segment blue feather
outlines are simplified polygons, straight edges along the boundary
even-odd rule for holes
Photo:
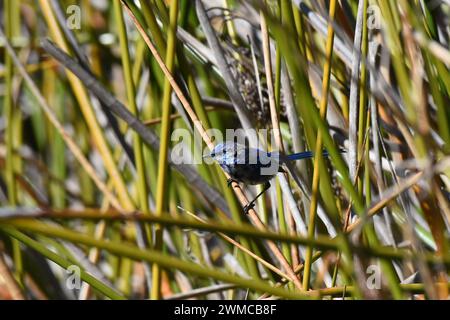
[[[312,151],[307,151],[303,152],[291,154],[286,157],[287,159],[292,161],[297,160],[312,158],[314,155]],[[328,153],[325,149],[323,152],[323,156],[328,156]]]

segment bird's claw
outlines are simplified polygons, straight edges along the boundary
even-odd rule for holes
[[[227,179],[227,187],[229,188],[233,182],[237,182],[237,181],[231,178]]]
[[[244,206],[243,210],[245,214],[248,214],[248,211],[254,208],[255,204],[252,202],[250,202],[250,203]]]

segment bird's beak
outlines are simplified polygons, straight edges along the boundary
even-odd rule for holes
[[[211,158],[211,155],[209,154],[204,155],[202,158],[205,159]]]

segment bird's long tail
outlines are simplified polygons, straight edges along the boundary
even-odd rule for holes
[[[314,155],[315,154],[311,151],[306,151],[304,152],[303,152],[291,154],[287,156],[286,157],[287,160],[292,160],[290,161],[305,159],[312,158]],[[327,151],[325,149],[323,152],[323,156],[325,156],[325,157],[329,155]]]

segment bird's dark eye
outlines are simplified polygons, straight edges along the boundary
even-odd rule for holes
[[[215,155],[215,153],[213,152],[209,155],[212,157],[216,156]]]

